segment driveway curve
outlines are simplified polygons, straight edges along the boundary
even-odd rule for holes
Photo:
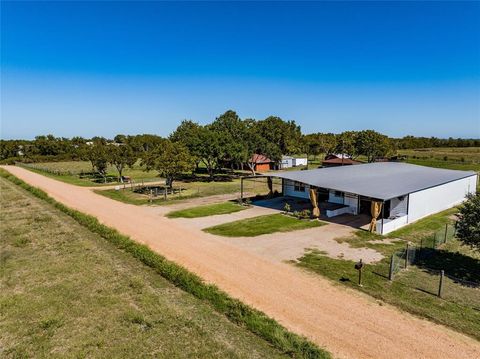
[[[331,352],[337,358],[480,358],[480,343],[469,337],[444,327],[400,311],[389,305],[382,305],[368,296],[333,284],[327,280],[286,264],[272,262],[191,228],[180,225],[145,208],[121,203],[96,194],[87,188],[78,187],[51,179],[19,167],[3,166],[8,171],[32,185],[40,188],[65,205],[96,217],[103,223],[116,229],[193,272],[235,297],[273,317],[288,329],[305,336]]]

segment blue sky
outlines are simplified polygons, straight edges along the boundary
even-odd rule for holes
[[[248,3],[74,2],[2,2],[1,15],[1,138],[31,138],[38,134],[52,133],[58,136],[84,136],[146,133],[169,134],[183,118],[207,123],[228,109],[235,109],[242,117],[263,118],[271,114],[297,121],[305,132],[335,132],[372,128],[392,136],[415,135],[446,137],[480,137],[480,2],[410,2]]]

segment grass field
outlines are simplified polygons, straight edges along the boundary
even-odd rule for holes
[[[251,237],[278,232],[285,232],[322,226],[326,224],[326,223],[316,220],[302,220],[289,216],[281,214],[272,214],[226,223],[204,229],[204,231],[217,235],[231,237],[239,237],[243,236],[247,237]]]
[[[451,147],[444,148],[440,147],[438,148],[414,149],[402,150],[398,150],[398,155],[407,156],[407,162],[409,163],[433,167],[451,169],[480,171],[480,147],[450,148]]]
[[[91,232],[63,213],[0,177],[1,201],[1,276],[0,307],[2,318],[0,325],[1,356],[7,358],[32,357],[103,357],[227,358],[281,358],[282,354],[265,341],[242,327],[236,325],[214,310],[212,306],[179,289],[127,253],[118,249],[98,235]]]
[[[480,147],[440,147],[436,148],[428,148],[416,149],[398,150],[396,154],[398,155],[407,157],[406,162],[409,163],[431,167],[460,170],[470,170],[480,172]],[[321,164],[324,154],[316,156],[310,156],[308,168],[311,169],[318,168]],[[361,161],[366,161],[365,157],[359,156],[357,159]]]
[[[417,266],[411,266],[397,274],[393,282],[387,280],[390,255],[396,251],[405,248],[406,241],[416,244],[431,238],[433,233],[443,229],[457,210],[451,209],[424,219],[389,234],[387,238],[398,238],[402,240],[388,244],[380,242],[383,237],[358,230],[354,236],[337,240],[341,242],[348,242],[350,246],[372,248],[384,254],[385,258],[380,263],[365,265],[363,272],[363,287],[357,286],[358,272],[354,268],[354,262],[341,259],[330,258],[317,251],[310,251],[298,260],[297,265],[326,277],[336,282],[362,291],[370,295],[414,314],[451,327],[474,337],[480,340],[480,287],[472,287],[446,277],[444,285],[444,300],[436,296],[439,281],[438,270],[444,269],[446,273],[465,280],[480,284],[480,254],[461,244],[456,240],[452,240],[436,249],[434,255]]]
[[[180,200],[183,200],[200,197],[204,197],[216,195],[235,194],[240,198],[240,179],[235,179],[231,181],[217,182],[203,182],[205,181],[190,182],[174,181],[174,188],[178,189],[182,189],[181,193],[169,194],[166,201],[162,195],[150,197],[148,194],[143,194],[132,192],[129,188],[117,190],[113,189],[105,190],[96,190],[95,192],[99,194],[125,203],[137,205],[154,204],[161,205],[174,203]],[[259,194],[268,194],[268,189],[265,183],[250,181],[244,181],[244,192],[252,195]]]
[[[91,163],[87,161],[68,161],[64,162],[48,162],[31,164],[35,168],[28,167],[37,173],[40,173],[67,183],[83,186],[101,186],[106,184],[94,182],[88,178],[80,178],[79,175],[82,171],[86,173],[92,171]],[[144,171],[138,162],[131,168],[125,168],[123,175],[125,176],[129,176],[137,182],[146,181],[153,181],[160,180],[157,172],[153,171]],[[117,177],[118,173],[114,166],[109,165],[107,169],[107,176]],[[59,171],[63,175],[58,175],[47,171]],[[69,171],[72,174],[68,174]]]
[[[224,202],[226,203],[221,203],[209,205],[199,206],[171,212],[167,214],[167,217],[172,218],[194,218],[225,214],[233,213],[247,209],[247,207],[241,205],[233,202]]]

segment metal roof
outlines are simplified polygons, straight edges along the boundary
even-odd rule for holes
[[[386,200],[450,182],[475,175],[474,171],[464,171],[441,169],[396,162],[381,162],[348,166],[334,167],[296,171],[282,171],[264,174],[264,176],[275,177],[292,180],[318,187],[352,193],[377,199]]]

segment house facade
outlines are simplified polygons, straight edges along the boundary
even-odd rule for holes
[[[478,178],[476,172],[439,169],[396,162],[384,162],[341,167],[324,168],[305,171],[296,171],[280,172],[270,175],[282,179],[283,196],[295,197],[310,200],[313,193],[324,206],[323,216],[332,217],[345,214],[352,215],[366,214],[375,217],[375,233],[386,234],[424,217],[455,206],[463,202],[468,194],[476,192]]]

